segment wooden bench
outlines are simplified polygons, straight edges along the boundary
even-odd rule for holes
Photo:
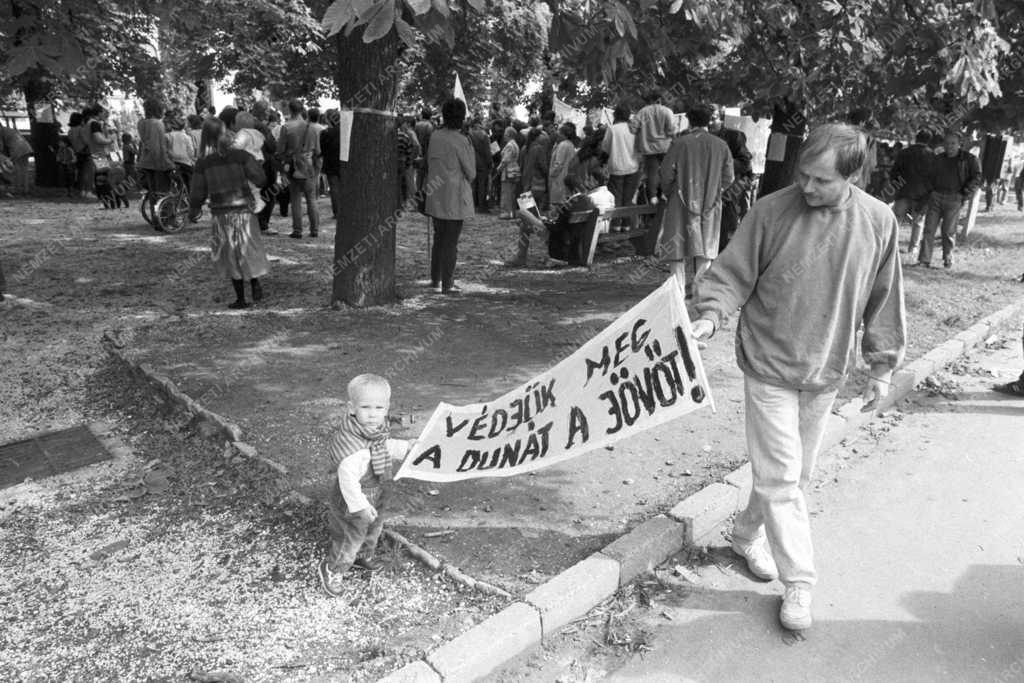
[[[569,219],[569,225],[593,222],[587,229],[583,236],[584,244],[588,245],[585,262],[588,267],[592,265],[598,244],[623,242],[628,240],[632,243],[638,255],[650,256],[655,254],[663,209],[665,203],[654,205],[648,204],[637,206],[616,208],[600,212],[594,219],[594,210],[573,212]],[[625,229],[618,232],[603,232],[597,229],[601,225],[610,225],[613,221],[626,219],[631,223],[638,222],[639,226]]]

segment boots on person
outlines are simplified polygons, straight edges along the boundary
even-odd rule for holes
[[[228,308],[233,309],[243,309],[249,307],[249,305],[245,299],[244,281],[240,279],[232,279],[232,283],[236,296],[236,301],[228,305]]]
[[[253,303],[259,303],[263,298],[263,291],[260,282],[258,278],[252,278],[251,281],[252,297]]]

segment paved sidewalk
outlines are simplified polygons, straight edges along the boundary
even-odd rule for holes
[[[1024,681],[1024,461],[1024,401],[990,392],[991,385],[1015,378],[1023,363],[1018,342],[1003,350],[976,352],[971,358],[996,375],[973,374],[956,377],[962,388],[955,400],[917,395],[905,407],[905,420],[877,442],[866,438],[833,451],[823,465],[824,482],[810,498],[820,582],[815,592],[814,627],[802,639],[782,630],[777,620],[781,584],[761,584],[736,571],[739,560],[725,548],[712,553],[718,563],[700,568],[701,579],[691,594],[660,600],[647,612],[654,650],[631,660],[608,677],[615,681]]]

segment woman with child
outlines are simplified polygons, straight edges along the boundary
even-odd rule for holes
[[[253,303],[262,301],[263,291],[259,279],[269,271],[269,266],[258,228],[253,230],[252,185],[261,186],[265,179],[261,164],[249,152],[232,146],[233,139],[222,120],[213,118],[203,122],[200,157],[195,166],[190,195],[190,219],[197,221],[204,203],[208,198],[213,219],[211,242],[211,255],[218,274],[231,279],[237,300],[227,306],[232,309],[243,309],[250,306],[245,297],[244,280],[250,279]]]

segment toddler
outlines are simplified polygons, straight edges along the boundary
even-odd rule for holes
[[[240,112],[236,118],[237,131],[232,146],[247,152],[263,165],[264,158],[262,150],[264,142],[264,137],[256,128],[257,123],[255,118],[247,112]],[[257,215],[266,205],[261,196],[261,188],[254,183],[248,182],[252,198],[252,212]]]
[[[383,526],[383,511],[392,486],[392,463],[403,461],[410,447],[410,442],[389,438],[388,422],[391,388],[386,378],[372,374],[362,374],[351,380],[348,386],[347,411],[342,424],[331,440],[330,457],[337,471],[328,498],[328,526],[330,545],[327,555],[319,564],[319,576],[324,590],[333,597],[342,596],[344,587],[343,574],[354,565],[370,571],[380,570],[382,563],[373,557]]]

